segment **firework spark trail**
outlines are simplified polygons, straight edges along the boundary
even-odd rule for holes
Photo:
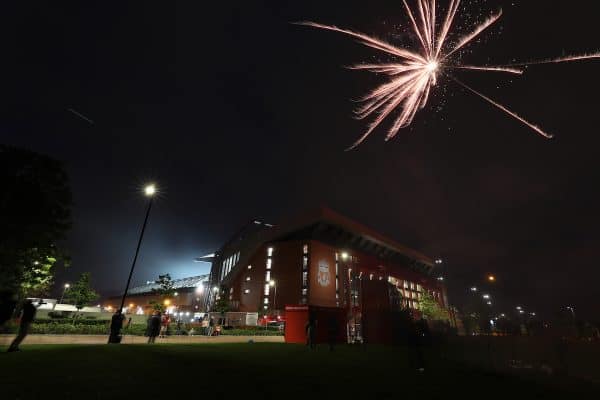
[[[453,77],[450,77],[461,86],[469,91],[485,100],[494,106],[498,108],[519,121],[528,126],[535,131],[544,137],[549,139],[553,138],[553,135],[547,133],[537,126],[526,120],[524,118],[488,97]]]
[[[444,74],[466,89],[547,138],[553,137],[499,103],[463,83],[449,74],[450,70],[463,70],[510,73],[520,75],[524,73],[524,67],[535,65],[594,59],[600,59],[600,52],[590,54],[569,56],[546,60],[490,66],[464,65],[452,60],[452,56],[462,50],[500,19],[502,15],[502,10],[492,15],[483,22],[475,26],[473,31],[459,38],[456,43],[448,50],[448,37],[462,0],[450,0],[445,17],[438,30],[437,24],[435,0],[414,0],[417,6],[410,8],[408,0],[402,1],[410,22],[410,26],[418,39],[419,45],[416,51],[407,48],[395,46],[389,43],[362,33],[308,21],[295,23],[298,24],[341,33],[357,39],[359,43],[398,58],[395,62],[359,64],[347,68],[354,70],[361,70],[387,75],[390,79],[374,89],[360,100],[365,103],[354,111],[356,118],[363,119],[376,114],[365,132],[349,149],[353,148],[361,143],[386,119],[395,111],[399,110],[386,135],[386,140],[393,138],[399,130],[411,124],[417,112],[426,106],[432,89],[436,86],[438,74]]]
[[[445,68],[450,69],[460,69],[480,71],[493,72],[502,72],[520,75],[524,73],[524,69],[510,68],[512,67],[488,66],[483,66],[461,65],[454,66],[445,66]]]

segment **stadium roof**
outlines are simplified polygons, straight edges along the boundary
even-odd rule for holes
[[[189,288],[195,288],[203,285],[208,283],[209,274],[202,275],[196,276],[173,280],[174,289],[179,290]],[[153,290],[160,289],[160,285],[154,282],[149,283],[131,288],[128,292],[129,295],[136,295],[143,294],[152,293]]]

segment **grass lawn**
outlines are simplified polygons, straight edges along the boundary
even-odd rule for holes
[[[39,345],[23,346],[20,353],[5,353],[5,348],[0,348],[0,399],[137,399],[180,398],[245,399],[291,398],[296,399],[327,398],[332,399],[357,398],[366,399],[404,398],[408,399],[451,398],[504,399],[571,398],[578,393],[590,398],[599,398],[591,395],[600,393],[599,388],[588,383],[568,379],[560,380],[534,376],[522,377],[497,374],[473,369],[428,355],[428,369],[422,373],[413,370],[410,366],[408,349],[374,346],[366,348],[342,346],[331,353],[323,346],[312,352],[300,345],[259,343],[253,344],[211,344],[189,345],[168,344],[146,345]]]

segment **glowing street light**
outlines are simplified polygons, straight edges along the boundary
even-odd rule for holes
[[[154,184],[149,184],[144,188],[144,192],[146,196],[151,197],[156,193],[156,188]]]
[[[70,288],[70,284],[69,283],[65,283],[64,286],[63,291],[61,297],[59,301],[59,304],[63,304],[62,303],[66,290]]]
[[[496,281],[496,277],[493,275],[488,275],[487,280],[490,282],[494,282]]]

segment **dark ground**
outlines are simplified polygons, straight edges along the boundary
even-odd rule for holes
[[[179,396],[216,399],[319,398],[341,399],[348,398],[374,399],[397,398],[425,399],[434,398],[520,399],[549,398],[573,398],[576,394],[595,399],[600,390],[598,386],[572,379],[558,379],[532,375],[518,377],[477,370],[428,355],[428,367],[424,373],[416,372],[410,365],[408,349],[376,346],[366,348],[341,346],[331,353],[324,346],[311,353],[303,346],[279,344],[172,345],[148,345],[97,346],[76,345],[54,346],[50,345],[24,346],[20,353],[0,353],[1,399],[138,399],[171,398]]]

